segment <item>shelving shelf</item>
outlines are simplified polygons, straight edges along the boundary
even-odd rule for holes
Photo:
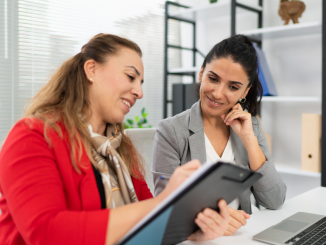
[[[173,17],[185,19],[191,21],[195,21],[208,19],[212,18],[230,16],[231,2],[231,1],[222,1],[208,5],[197,7],[179,11],[174,13],[171,13],[170,16]],[[253,5],[246,4],[247,6],[257,10],[262,10],[262,7]],[[239,9],[238,11],[237,9],[237,14],[245,13],[249,12],[247,10],[243,9]]]
[[[322,30],[322,22],[308,22],[310,23],[291,24],[293,25],[282,26],[270,27],[251,30],[250,30],[240,33],[247,36],[254,40],[270,39],[277,38],[291,37],[303,35],[321,34]]]
[[[315,177],[319,178],[321,177],[321,173],[305,171],[300,168],[301,165],[297,165],[286,163],[281,163],[276,161],[275,164],[276,170],[280,173],[287,174],[304,176],[309,177]]]
[[[184,68],[173,68],[168,70],[169,73],[174,74],[189,72],[189,73],[192,72],[199,72],[201,68],[202,67],[186,67]]]
[[[263,96],[262,101],[263,102],[321,102],[321,97],[316,97],[298,96]]]

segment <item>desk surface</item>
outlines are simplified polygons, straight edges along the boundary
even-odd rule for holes
[[[180,244],[182,245],[231,245],[235,244],[248,245],[252,245],[267,244],[252,240],[252,237],[256,234],[268,228],[269,227],[278,223],[290,216],[298,212],[308,212],[322,215],[326,215],[326,188],[322,187],[319,187],[312,190],[297,196],[286,201],[280,209],[276,210],[263,210],[251,215],[250,219],[248,220],[246,225],[238,230],[238,232],[233,235],[228,237],[224,236],[217,239],[213,241],[201,242],[195,242],[187,241]]]

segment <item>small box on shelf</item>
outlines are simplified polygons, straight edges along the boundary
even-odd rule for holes
[[[321,172],[321,114],[302,114],[302,139],[301,160],[301,164],[302,170],[307,171],[317,172]]]

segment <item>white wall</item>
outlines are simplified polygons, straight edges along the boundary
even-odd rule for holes
[[[263,48],[278,92],[280,96],[321,96],[321,34],[314,35],[264,40],[263,41]],[[261,114],[264,128],[267,133],[272,135],[273,140],[272,147],[272,153],[276,163],[280,162],[284,164],[294,166],[299,169],[301,164],[301,113],[321,113],[321,103],[317,102],[263,102]],[[205,54],[211,49],[213,45],[225,38],[230,37],[230,16],[226,17],[218,18],[197,22],[197,48]],[[287,198],[289,198],[320,185],[320,178],[316,177],[311,177],[297,176],[286,174],[281,174],[288,187],[288,193]],[[263,13],[263,27],[282,26],[283,22],[278,14],[279,0],[264,0]],[[301,23],[313,22],[322,20],[322,0],[310,0],[305,2],[306,9],[299,21]],[[250,13],[248,14],[237,15],[237,33],[247,30],[255,29],[257,25],[257,15]],[[181,40],[183,45],[191,46],[191,28],[187,28],[187,24],[181,24]],[[191,6],[200,6],[209,4],[209,0],[180,0],[179,3]],[[184,53],[182,60],[184,66],[191,66],[191,56]],[[258,0],[243,0],[239,2],[258,6]],[[201,57],[196,64],[199,66],[203,63]],[[225,2],[230,0],[219,0],[219,2]]]

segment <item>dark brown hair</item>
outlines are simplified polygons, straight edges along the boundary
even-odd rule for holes
[[[241,104],[244,110],[246,110],[251,114],[255,116],[257,113],[263,92],[261,84],[258,77],[258,57],[255,49],[251,41],[246,36],[240,35],[236,35],[229,38],[223,40],[215,45],[210,51],[205,58],[203,64],[203,69],[205,69],[206,65],[216,59],[225,58],[230,58],[236,63],[240,64],[246,73],[248,77],[249,82],[248,87],[252,86],[251,87],[246,97],[245,103]]]

